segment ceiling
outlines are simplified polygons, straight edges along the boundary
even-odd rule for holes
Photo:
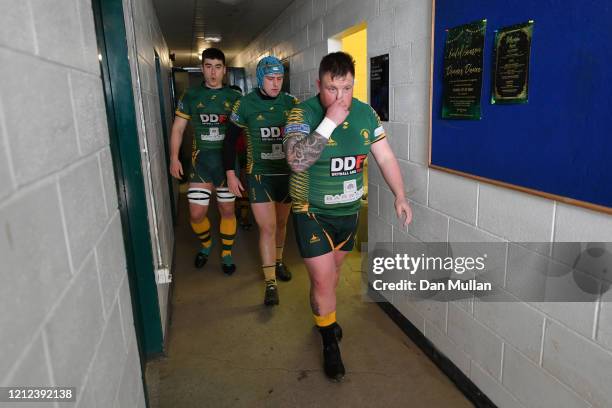
[[[242,50],[276,18],[294,0],[153,0],[162,31],[171,53],[175,54],[174,66],[180,67],[199,66],[200,62],[197,55],[205,48],[212,46],[222,49],[226,55],[226,59],[230,60]],[[221,36],[221,43],[207,43],[203,38],[209,36]]]

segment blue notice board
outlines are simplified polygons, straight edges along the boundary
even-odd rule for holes
[[[605,0],[468,0],[435,0],[430,161],[432,167],[483,180],[612,214],[612,2]],[[488,20],[485,41],[481,120],[441,120],[443,55],[447,29],[482,19]],[[529,21],[534,20],[529,79],[529,100],[527,104],[490,105],[495,30]]]

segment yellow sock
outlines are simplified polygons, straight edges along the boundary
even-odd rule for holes
[[[222,248],[221,257],[231,256],[235,237],[236,233],[236,225],[237,225],[235,216],[230,218],[221,218],[220,229],[220,235],[222,242]]]
[[[276,249],[276,262],[278,263],[282,262],[283,252],[284,246],[277,246]]]
[[[336,322],[336,311],[333,311],[323,316],[313,315],[314,317],[315,322],[318,327],[326,327],[331,325]]]
[[[193,230],[200,240],[202,247],[209,250],[212,244],[210,229],[210,222],[206,216],[201,222],[197,223],[191,222],[191,225]]]
[[[275,270],[275,265],[263,265],[263,267],[264,279],[267,281],[276,279]]]

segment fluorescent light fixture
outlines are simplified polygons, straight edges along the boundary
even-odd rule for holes
[[[221,41],[221,37],[219,36],[208,36],[204,37],[204,40],[208,42],[217,43]]]

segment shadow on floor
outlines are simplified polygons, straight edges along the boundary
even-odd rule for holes
[[[473,406],[418,348],[402,332],[377,305],[362,301],[359,252],[353,252],[344,266],[338,291],[338,319],[345,331],[341,349],[347,372],[344,382],[338,384],[329,382],[323,374],[320,338],[314,327],[308,299],[308,277],[296,247],[292,229],[288,229],[285,259],[294,276],[292,281],[279,283],[280,307],[270,308],[262,306],[264,289],[257,246],[258,235],[255,226],[250,232],[239,230],[234,251],[237,272],[231,277],[224,276],[220,269],[218,237],[210,260],[202,270],[193,268],[193,258],[199,244],[189,227],[185,197],[181,195],[181,209],[176,230],[176,267],[174,271],[172,314],[165,357],[148,363],[146,371],[151,408],[220,407],[466,407]],[[211,217],[212,226],[218,226],[217,217]]]

